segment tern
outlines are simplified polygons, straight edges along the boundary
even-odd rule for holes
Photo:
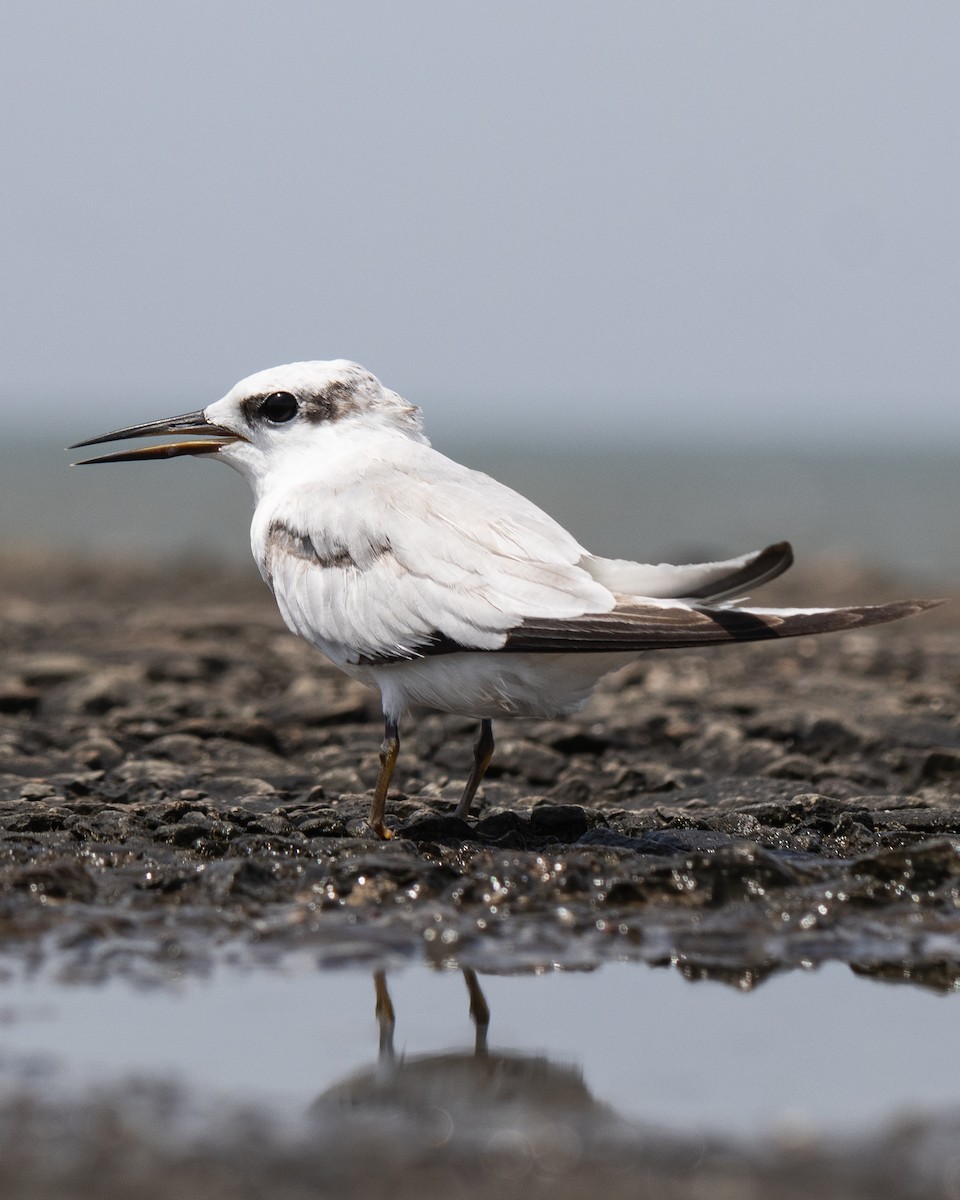
[[[480,721],[473,764],[455,815],[466,818],[494,751],[493,720],[500,717],[554,718],[580,709],[602,677],[647,650],[692,647],[821,633],[889,622],[934,607],[941,601],[913,600],[876,606],[798,609],[742,607],[744,592],[781,574],[793,561],[786,541],[727,561],[685,565],[643,564],[591,555],[571,534],[528,499],[483,473],[466,468],[430,447],[418,410],[353,361],[333,360],[286,364],[250,375],[204,410],[124,428],[79,443],[71,449],[119,440],[172,435],[178,439],[86,459],[83,464],[205,455],[223,461],[246,477],[256,498],[251,530],[252,553],[288,627],[314,646],[342,671],[380,691],[385,728],[368,825],[379,838],[392,836],[384,821],[388,790],[399,751],[400,718],[412,703]]]

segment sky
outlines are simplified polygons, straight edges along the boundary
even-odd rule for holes
[[[8,431],[76,436],[207,405],[252,370],[300,358],[353,357],[426,411],[428,429],[464,438],[569,441],[960,446],[960,4],[885,0],[592,0],[350,0],[169,0],[152,5],[116,0],[6,0],[0,52],[0,323],[3,363],[0,404]]]

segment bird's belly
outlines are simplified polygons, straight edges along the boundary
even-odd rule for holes
[[[399,716],[410,704],[419,704],[449,713],[478,718],[517,716],[548,718],[572,713],[584,705],[600,677],[634,659],[636,654],[530,654],[489,651],[455,653],[365,668],[363,678],[380,689],[385,714]]]

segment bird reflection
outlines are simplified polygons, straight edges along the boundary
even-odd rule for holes
[[[385,971],[374,971],[374,979],[376,1002],[375,1011],[379,1029],[379,1050],[381,1059],[395,1060],[393,1040],[395,1027],[395,1012],[387,986]],[[462,968],[462,973],[468,992],[470,1003],[469,1012],[475,1026],[475,1057],[480,1058],[487,1054],[487,1035],[490,1019],[490,1011],[474,970],[469,968]]]
[[[312,1112],[327,1128],[338,1127],[342,1138],[375,1132],[381,1146],[385,1137],[405,1146],[474,1145],[488,1149],[505,1141],[522,1146],[527,1156],[577,1154],[602,1131],[607,1135],[621,1123],[613,1110],[593,1097],[578,1066],[552,1062],[542,1055],[517,1052],[491,1052],[488,1041],[491,1011],[473,969],[462,969],[474,1029],[473,1050],[407,1056],[395,1050],[396,1015],[384,971],[374,972],[375,1013],[379,1031],[378,1063],[334,1085],[313,1101]]]

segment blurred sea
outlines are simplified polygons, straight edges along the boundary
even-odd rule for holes
[[[801,563],[828,556],[948,585],[960,582],[960,455],[955,452],[876,452],[750,449],[612,448],[447,443],[437,448],[524,492],[569,528],[593,552],[615,557],[683,561],[738,553],[784,537],[792,541]],[[58,442],[10,441],[0,446],[0,544],[37,544],[57,552],[94,553],[139,558],[249,560],[248,527],[252,501],[245,481],[220,464],[191,459],[73,469]]]

